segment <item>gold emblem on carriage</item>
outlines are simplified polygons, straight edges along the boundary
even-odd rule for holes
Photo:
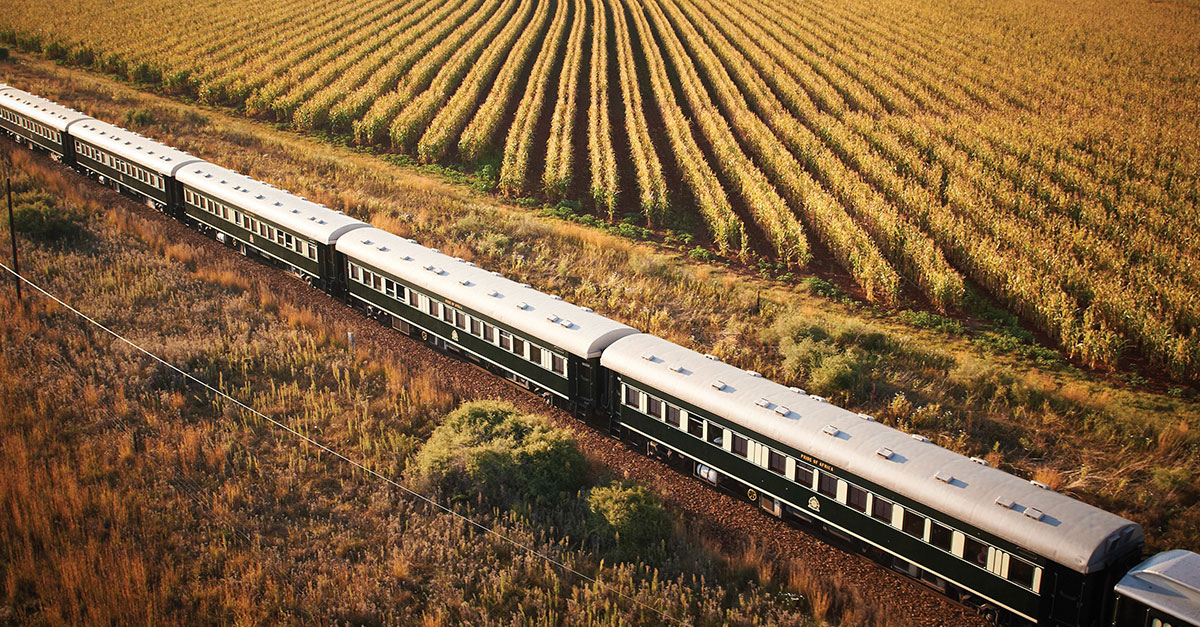
[[[459,336],[457,330],[452,330],[451,337],[452,341],[457,341],[459,340]]]
[[[818,512],[820,511],[820,503],[816,497],[810,497],[808,503],[808,507],[812,510]]]

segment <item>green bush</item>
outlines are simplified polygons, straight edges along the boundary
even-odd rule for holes
[[[593,488],[588,494],[587,501],[591,517],[590,525],[592,530],[602,538],[604,542],[615,548],[619,559],[630,561],[641,559],[661,553],[672,532],[671,520],[659,502],[644,486],[621,483],[612,483],[606,486]]]
[[[479,499],[494,506],[506,506],[521,500],[537,503],[555,500],[563,493],[574,493],[584,486],[586,462],[567,432],[550,427],[542,417],[521,414],[511,404],[494,401],[478,401],[464,404],[446,416],[417,454],[413,464],[414,482],[419,490],[457,501],[473,501]]]
[[[82,218],[59,207],[51,195],[40,192],[15,193],[13,219],[18,234],[38,243],[49,244],[65,243],[79,239],[85,232],[82,226]]]

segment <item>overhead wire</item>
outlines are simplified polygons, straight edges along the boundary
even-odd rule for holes
[[[590,584],[595,585],[635,605],[653,612],[668,622],[682,624],[686,623],[658,608],[652,606],[572,567],[563,562],[444,505],[429,497],[418,492],[313,438],[273,418],[175,365],[110,328],[56,296],[45,288],[0,262],[0,268],[49,299],[106,333],[179,375],[264,421],[380,481],[435,509],[447,514],[488,535],[498,539]]]

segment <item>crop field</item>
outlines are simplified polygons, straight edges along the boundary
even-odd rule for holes
[[[767,2],[760,0],[418,0],[233,2],[2,0],[0,41],[298,129],[473,172],[508,196],[575,202],[612,221],[633,215],[661,233],[685,231],[721,255],[754,259],[764,256],[797,270],[816,259],[843,267],[867,300],[888,306],[912,304],[950,314],[967,308],[980,292],[1003,304],[1071,356],[1093,366],[1116,367],[1134,358],[1180,381],[1200,379],[1200,98],[1200,10],[1188,1],[1129,4],[1106,0],[987,2],[968,0]]]

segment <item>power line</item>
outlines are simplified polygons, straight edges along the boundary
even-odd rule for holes
[[[669,622],[678,623],[683,622],[659,609],[649,605],[573,568],[562,562],[443,505],[430,498],[415,491],[320,442],[276,420],[178,367],[130,340],[67,303],[39,285],[0,261],[0,267],[20,281],[110,335],[182,376],[276,427],[430,506],[452,516],[485,533],[501,540],[589,583],[594,584],[638,606],[652,611]]]

